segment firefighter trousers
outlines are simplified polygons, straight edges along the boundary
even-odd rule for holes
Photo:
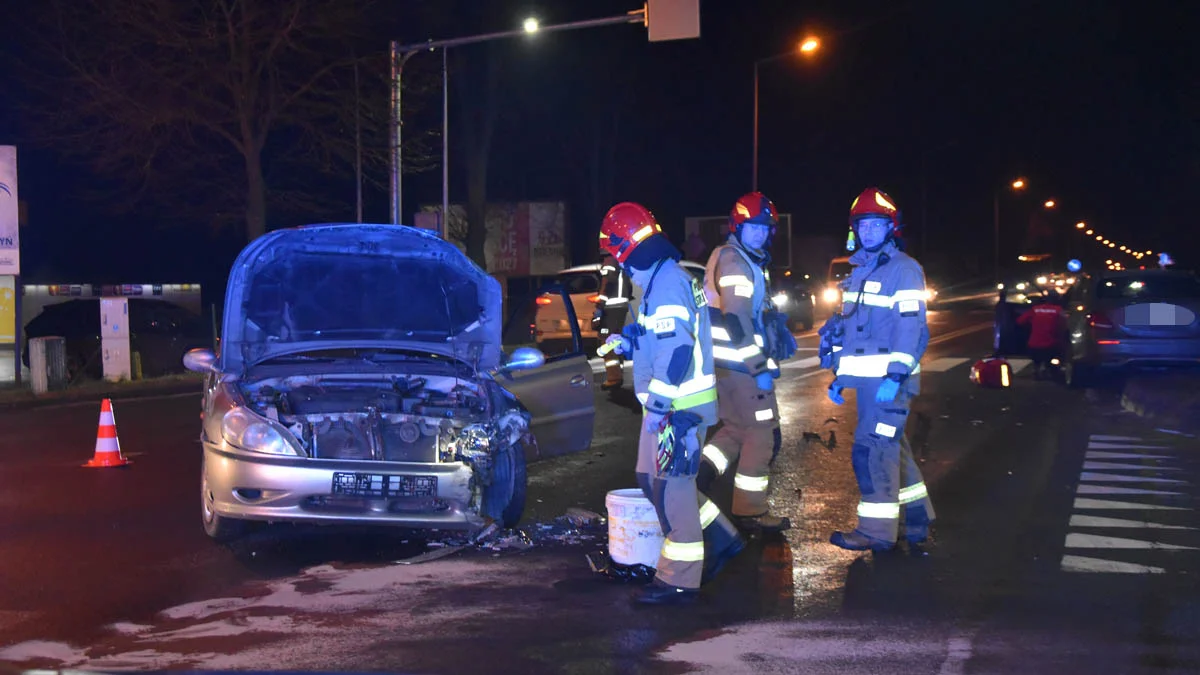
[[[853,469],[862,495],[857,510],[859,532],[882,542],[895,543],[899,534],[901,516],[904,521],[903,535],[909,542],[920,542],[927,538],[929,525],[936,518],[921,472],[914,460],[905,432],[912,395],[903,385],[893,402],[879,403],[875,401],[878,384],[856,389],[858,420],[851,454]]]
[[[764,391],[759,389],[754,378],[745,373],[722,371],[718,376],[718,411],[722,426],[703,449],[703,460],[711,465],[716,475],[723,475],[736,464],[732,505],[732,515],[739,517],[755,517],[765,515],[768,510],[769,479],[770,467],[779,451],[781,440],[776,394],[774,390]]]
[[[664,540],[657,566],[656,578],[662,582],[685,589],[697,589],[701,586],[705,557],[718,554],[739,539],[738,531],[716,504],[696,489],[696,476],[667,476],[658,474],[656,460],[658,445],[657,435],[646,431],[644,427],[640,432],[636,470],[638,483],[649,501],[654,505],[664,534]],[[698,447],[705,434],[706,425],[693,428],[691,441]]]

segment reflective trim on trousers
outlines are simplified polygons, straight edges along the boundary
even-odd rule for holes
[[[759,410],[755,412],[755,417],[756,421],[768,421],[774,418],[774,413],[772,409],[768,408],[768,409]]]
[[[721,451],[715,445],[709,444],[703,447],[702,452],[702,457],[707,458],[713,466],[718,475],[723,475],[729,466],[729,461]]]
[[[900,489],[898,495],[899,504],[904,505],[929,497],[925,483],[923,481],[910,486]]]
[[[704,558],[704,546],[703,542],[690,542],[686,543],[674,542],[668,536],[664,541],[661,551],[662,557],[672,561],[681,562],[701,562]]]
[[[840,375],[864,377],[877,377],[882,378],[888,376],[888,367],[890,363],[895,362],[903,363],[911,368],[911,374],[916,374],[920,372],[920,367],[915,358],[907,354],[897,352],[893,353],[858,355],[842,354],[839,360],[836,375]]]
[[[765,492],[769,486],[769,476],[755,477],[740,474],[735,474],[734,481],[735,488],[749,492]]]
[[[888,519],[898,519],[900,515],[900,506],[898,502],[885,503],[860,501],[857,508],[857,515],[861,518]]]
[[[711,335],[714,340],[719,340],[728,342],[732,339],[726,328],[719,326],[711,326]]]
[[[736,348],[719,345],[714,344],[712,348],[713,356],[715,360],[727,361],[740,363],[752,358],[757,357],[762,355],[762,349],[756,345],[749,345],[740,348]]]
[[[706,499],[704,503],[699,510],[701,529],[707,529],[721,514],[719,507],[710,500]]]

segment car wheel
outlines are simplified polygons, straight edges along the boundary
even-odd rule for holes
[[[484,513],[506,529],[513,528],[520,522],[525,508],[527,487],[526,444],[518,441],[499,450],[494,458],[492,481],[484,490],[483,499]]]
[[[201,502],[203,527],[207,535],[215,541],[222,542],[230,541],[243,535],[246,530],[247,522],[223,517],[215,513],[213,502],[214,498],[207,482],[207,474],[204,462],[202,460],[201,473]]]

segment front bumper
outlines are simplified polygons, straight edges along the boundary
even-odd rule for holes
[[[260,457],[230,452],[206,441],[204,448],[205,475],[214,513],[222,517],[244,520],[323,523],[383,524],[424,529],[468,529],[481,526],[486,521],[471,506],[475,485],[473,469],[465,463],[412,463],[308,459],[264,455]],[[435,476],[437,480],[436,496],[375,498],[335,495],[332,488],[334,472],[382,474],[393,476]]]

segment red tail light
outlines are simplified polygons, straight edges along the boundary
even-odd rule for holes
[[[537,305],[549,305],[552,301],[550,295],[543,295],[538,297],[535,301]]]
[[[1087,315],[1088,325],[1093,328],[1100,329],[1110,329],[1114,328],[1114,324],[1111,321],[1108,316],[1103,313],[1092,313]]]

